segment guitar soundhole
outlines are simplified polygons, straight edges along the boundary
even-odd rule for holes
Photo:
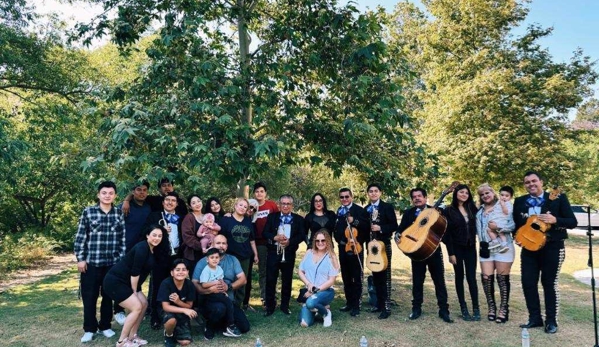
[[[531,226],[534,230],[539,230],[541,229],[540,225],[536,223],[532,223]]]
[[[378,252],[378,247],[372,247],[371,251],[373,255],[377,255],[379,251]]]
[[[420,226],[425,226],[428,222],[428,218],[423,218],[420,223]]]

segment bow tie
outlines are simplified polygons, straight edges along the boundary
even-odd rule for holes
[[[417,208],[415,212],[415,216],[417,217],[420,213],[422,210],[423,209]]]
[[[527,199],[527,203],[532,207],[536,207],[541,206],[544,202],[544,198],[542,197],[532,197],[531,195],[531,197]]]
[[[281,224],[290,224],[292,219],[292,215],[290,214],[285,215],[281,214],[280,218]]]
[[[338,211],[338,216],[342,217],[346,215],[348,213],[349,209],[345,206],[341,206]]]
[[[371,206],[368,206],[367,211],[370,215],[371,214],[375,211],[373,210],[378,210],[378,205],[370,205]]]
[[[164,219],[170,224],[177,224],[178,220],[179,220],[179,216],[173,213],[174,214],[168,213],[164,213]]]

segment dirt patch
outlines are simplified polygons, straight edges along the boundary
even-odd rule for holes
[[[14,286],[32,283],[43,279],[49,276],[57,274],[67,270],[75,265],[75,256],[71,253],[66,253],[53,256],[44,263],[40,264],[28,269],[19,270],[7,275],[6,279],[0,280],[0,294],[8,290]]]

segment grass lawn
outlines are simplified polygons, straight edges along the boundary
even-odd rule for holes
[[[253,329],[238,340],[219,336],[209,342],[203,340],[202,328],[194,323],[192,327],[195,340],[194,345],[252,346],[258,336],[266,347],[274,346],[358,346],[360,337],[365,334],[371,346],[437,346],[441,347],[466,346],[520,346],[520,324],[528,320],[520,282],[520,265],[518,253],[512,272],[512,289],[510,303],[510,321],[502,325],[487,321],[475,322],[465,322],[459,319],[459,307],[455,293],[453,269],[446,261],[446,281],[448,286],[450,309],[456,322],[452,324],[446,324],[437,317],[437,309],[432,282],[428,276],[425,285],[425,300],[422,317],[415,321],[406,320],[411,307],[411,276],[409,259],[393,246],[393,287],[392,298],[398,303],[388,320],[378,320],[376,314],[368,313],[366,304],[361,315],[355,319],[337,309],[343,305],[341,282],[337,284],[337,296],[332,305],[333,326],[325,330],[319,322],[311,328],[300,328],[297,322],[298,305],[292,305],[293,316],[289,317],[278,311],[271,317],[263,318],[260,309],[255,313],[247,313]],[[82,303],[77,299],[78,277],[74,263],[73,268],[63,273],[29,285],[18,286],[0,295],[0,346],[78,346],[82,331]],[[574,271],[586,269],[588,257],[587,238],[573,235],[567,242],[566,260],[563,266],[560,281],[561,300],[559,318],[559,332],[554,335],[545,334],[541,328],[530,330],[532,346],[594,346],[593,318],[591,289],[573,278]],[[152,347],[162,345],[162,332],[150,330],[147,321],[143,321],[140,335],[149,340]],[[114,346],[117,337],[106,339],[101,335],[87,346]],[[484,320],[486,311],[486,303],[479,284],[479,298]],[[297,295],[300,281],[295,279],[293,296]],[[255,296],[251,303],[254,307],[259,308],[259,300]],[[113,329],[118,333],[121,327],[113,322]]]

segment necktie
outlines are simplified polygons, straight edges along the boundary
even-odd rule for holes
[[[416,217],[420,214],[421,210],[420,208],[417,208],[415,212],[415,215]]]

